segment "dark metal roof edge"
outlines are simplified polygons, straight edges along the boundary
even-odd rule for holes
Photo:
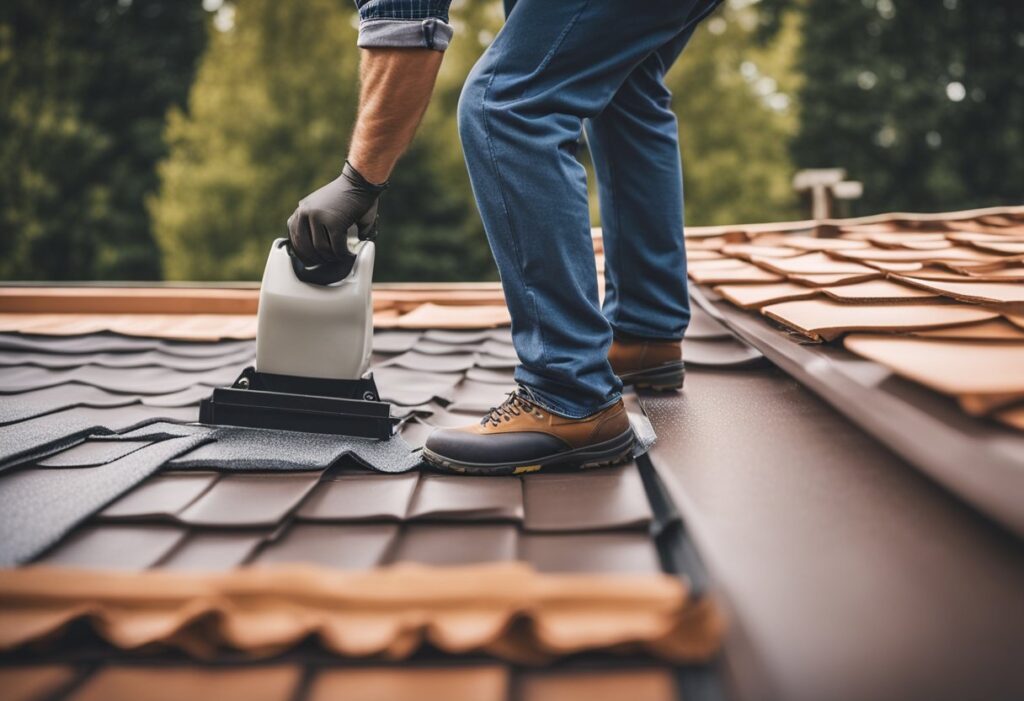
[[[760,319],[733,307],[728,302],[713,303],[698,286],[691,286],[692,299],[713,317],[760,351],[777,366],[816,394],[842,414],[939,484],[1024,539],[1024,455],[1014,455],[983,439],[971,439],[966,425],[971,419],[964,417],[965,430],[954,433],[935,416],[888,393],[864,386],[838,370],[830,360],[812,347],[796,343]]]

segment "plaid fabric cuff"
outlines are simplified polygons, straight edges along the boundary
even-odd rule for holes
[[[361,20],[386,19],[400,19],[405,20],[434,18],[446,23],[449,21],[448,12],[451,0],[355,0]]]
[[[446,50],[453,34],[453,27],[444,20],[433,17],[422,19],[360,19],[358,45],[362,48],[425,48],[440,51]]]

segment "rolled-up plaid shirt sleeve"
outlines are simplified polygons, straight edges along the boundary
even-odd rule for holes
[[[358,46],[364,48],[426,48],[441,51],[446,50],[453,33],[448,14],[451,0],[355,0],[360,17]]]

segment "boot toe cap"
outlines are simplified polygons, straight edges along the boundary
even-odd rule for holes
[[[562,440],[550,434],[529,431],[487,434],[480,434],[460,429],[435,429],[425,442],[425,449],[438,457],[450,462],[483,465],[493,464],[524,463],[543,459],[567,450],[569,446]]]

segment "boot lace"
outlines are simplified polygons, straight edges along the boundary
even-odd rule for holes
[[[504,402],[496,407],[492,407],[487,414],[481,421],[481,426],[489,423],[494,426],[500,425],[502,421],[510,421],[514,417],[526,413],[531,413],[538,417],[542,416],[538,407],[531,399],[527,397],[520,388],[508,393]]]

